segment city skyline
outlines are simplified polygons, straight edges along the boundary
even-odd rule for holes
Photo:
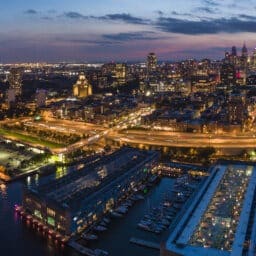
[[[254,13],[256,6],[251,0],[247,0],[240,3],[232,0],[227,1],[211,0],[197,0],[190,3],[182,0],[174,4],[170,1],[160,1],[156,4],[152,1],[122,1],[122,5],[116,0],[99,1],[95,2],[76,0],[75,4],[68,1],[26,1],[12,0],[2,4],[0,20],[0,62],[47,61],[51,62],[58,61],[109,61],[113,60],[122,61],[135,61],[144,60],[148,52],[155,52],[160,60],[179,60],[189,58],[207,58],[220,59],[225,51],[230,49],[231,45],[236,45],[239,50],[245,40],[250,54],[256,46],[256,40],[254,36],[256,29],[256,20]]]

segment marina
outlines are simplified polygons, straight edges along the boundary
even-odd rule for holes
[[[190,176],[186,174],[176,179],[176,180],[172,188],[166,191],[164,195],[160,200],[160,204],[152,207],[150,209],[144,216],[137,225],[137,227],[143,230],[148,232],[152,232],[156,234],[159,234],[168,229],[175,217],[179,211],[194,192],[198,187],[198,186],[202,179],[195,179]]]
[[[86,246],[93,249],[97,248],[101,248],[109,253],[109,255],[119,255],[120,251],[122,251],[122,255],[127,256],[134,255],[149,256],[147,255],[158,256],[159,254],[159,249],[160,241],[164,238],[165,232],[158,234],[150,232],[146,232],[142,229],[138,229],[137,224],[146,212],[150,210],[149,201],[154,205],[157,205],[159,202],[159,197],[161,198],[165,193],[167,189],[172,189],[175,180],[168,178],[162,178],[159,183],[154,186],[143,195],[144,199],[134,201],[132,206],[128,210],[126,214],[120,217],[111,217],[111,222],[107,225],[108,229],[106,231],[97,233],[98,239],[89,241],[78,241]],[[124,247],[127,250],[123,250]]]
[[[30,233],[29,239],[40,240],[40,245],[44,248],[42,256],[53,254],[57,256],[64,255],[66,256],[81,255],[81,249],[84,255],[110,255],[117,256],[121,250],[124,256],[137,255],[146,256],[150,255],[155,256],[159,255],[159,249],[160,242],[166,234],[166,230],[184,202],[185,199],[191,195],[194,185],[190,183],[186,175],[181,176],[177,179],[173,179],[168,177],[159,179],[157,175],[153,175],[147,182],[134,188],[134,192],[130,195],[118,203],[108,214],[101,217],[87,230],[81,233],[72,241],[79,245],[76,249],[70,247],[62,244],[62,236],[34,218],[31,214],[27,214],[21,210],[22,219],[18,217],[17,212],[15,214],[17,221],[13,228],[17,229],[16,225]],[[67,169],[58,169],[53,173],[44,176],[36,174],[25,180],[25,184],[21,181],[17,181],[10,184],[5,188],[6,192],[4,194],[10,205],[8,211],[13,214],[13,205],[20,205],[22,199],[10,201],[9,197],[14,193],[21,193],[23,185],[33,188],[37,183],[43,185],[50,182],[53,182],[68,174],[78,171],[76,167],[71,167]],[[164,220],[162,217],[162,231],[158,233],[152,232],[148,232],[142,229],[138,228],[138,224],[145,216],[152,217],[152,212],[160,212],[160,214],[169,215]],[[181,189],[187,187],[186,193],[178,195]],[[2,202],[5,202],[5,198],[1,198]],[[127,248],[124,252],[121,248]],[[20,244],[17,248],[24,245]],[[23,243],[26,244],[26,238]],[[47,247],[43,246],[47,243]]]
[[[21,201],[22,191],[23,186],[31,186],[35,183],[43,184],[57,177],[61,174],[69,173],[77,170],[72,167],[72,169],[64,170],[58,170],[54,173],[46,176],[34,175],[24,181],[16,181],[7,185],[1,186],[0,197],[0,209],[1,213],[0,220],[0,224],[5,222],[6,226],[0,234],[1,244],[1,251],[8,251],[12,255],[16,255],[24,248],[30,248],[30,255],[45,256],[51,255],[60,256],[77,256],[81,254],[68,246],[63,247],[60,243],[56,243],[55,238],[46,236],[45,233],[47,227],[45,226],[38,230],[36,225],[31,222],[27,222],[24,218],[20,218],[14,210],[14,204],[20,205]],[[156,243],[160,242],[162,235],[158,236],[138,229],[136,224],[149,208],[148,204],[148,200],[153,204],[157,205],[158,198],[164,194],[167,189],[171,189],[175,180],[168,178],[162,178],[159,183],[153,185],[151,189],[140,196],[133,197],[134,200],[126,200],[125,204],[127,204],[128,212],[120,217],[105,217],[101,220],[105,223],[107,230],[103,232],[93,232],[89,239],[83,239],[84,247],[90,248],[93,252],[98,249],[109,253],[109,255],[118,256],[121,250],[124,256],[136,255],[145,256],[151,255],[155,256],[159,255],[158,250],[147,248],[130,243],[130,237],[136,237],[148,241],[152,241]],[[16,239],[15,248],[12,244],[13,239]],[[22,242],[17,238],[21,236],[23,237]],[[126,247],[125,252],[121,249]]]

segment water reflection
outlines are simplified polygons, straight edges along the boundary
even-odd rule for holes
[[[38,184],[39,180],[39,174],[37,174],[39,173],[35,174],[35,182],[34,180],[36,187],[39,183]]]
[[[2,198],[6,198],[7,194],[7,186],[3,183],[1,184],[0,185],[0,194]]]
[[[31,185],[31,177],[29,175],[26,180],[27,186],[30,187]]]

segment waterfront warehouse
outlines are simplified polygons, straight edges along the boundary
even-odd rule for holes
[[[210,175],[196,195],[192,197],[184,214],[180,216],[166,241],[161,245],[161,256],[188,256],[192,255],[203,256],[230,256],[255,255],[256,215],[255,209],[256,203],[256,195],[255,191],[256,185],[256,168],[252,165],[233,164],[227,165],[221,164],[214,167]]]
[[[23,210],[53,230],[63,235],[70,236],[80,232],[99,219],[101,216],[110,211],[120,202],[122,198],[134,192],[150,174],[150,170],[157,162],[159,157],[159,153],[155,151],[146,151],[125,147],[109,155],[102,157],[100,160],[88,165],[83,169],[72,173],[49,183],[25,190],[23,198]]]

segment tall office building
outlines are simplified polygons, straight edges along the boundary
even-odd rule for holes
[[[254,69],[256,69],[256,47],[253,52],[253,54],[251,60],[251,67]]]
[[[248,52],[245,42],[242,48],[241,57],[241,65],[244,69],[245,68],[247,67],[248,57]]]
[[[149,74],[154,71],[156,71],[157,65],[157,58],[155,54],[156,53],[149,53],[147,57],[147,73]]]
[[[248,56],[248,51],[245,43],[244,42],[242,49],[242,57],[247,58]]]
[[[84,98],[90,95],[92,95],[92,86],[91,86],[86,78],[84,73],[82,72],[79,76],[78,80],[77,81],[73,86],[73,95],[78,98]]]
[[[231,61],[228,61],[234,65],[237,65],[238,63],[238,59],[236,46],[233,46],[231,49],[231,53],[229,59]]]
[[[237,51],[236,46],[233,46],[231,50],[232,57],[233,56],[237,56]]]
[[[114,76],[118,84],[121,85],[125,83],[126,81],[126,72],[127,74],[126,70],[127,70],[126,64],[122,63],[119,63],[115,65],[114,72]]]
[[[9,85],[9,89],[10,89],[14,90],[15,94],[15,96],[20,96],[22,93],[22,70],[17,68],[14,68],[10,70],[10,73],[8,77],[8,81],[10,86]]]
[[[221,67],[220,71],[221,81],[224,85],[234,85],[236,82],[236,73],[234,65],[229,63],[224,63]]]
[[[248,52],[245,42],[242,48],[241,63],[241,68],[244,75],[243,74],[242,84],[244,84],[245,86],[246,83],[248,71]]]

